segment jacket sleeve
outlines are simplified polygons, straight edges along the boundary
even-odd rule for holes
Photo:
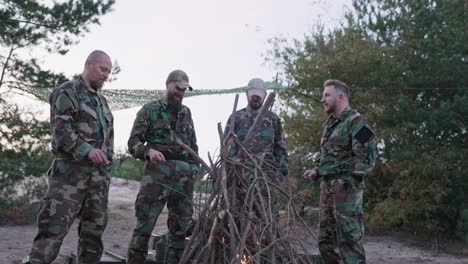
[[[69,153],[77,160],[81,160],[87,157],[89,153],[94,147],[83,140],[78,133],[77,133],[73,124],[77,122],[79,108],[78,101],[74,92],[66,92],[64,88],[57,91],[57,95],[51,98],[51,104],[53,108],[53,115],[50,117],[54,119],[52,123],[52,135],[56,140],[58,148],[67,153]]]
[[[353,153],[355,157],[355,161],[354,168],[351,174],[361,177],[363,177],[369,174],[375,165],[376,158],[377,154],[376,147],[376,139],[374,131],[372,127],[364,120],[360,119],[353,128],[351,133]]]
[[[236,126],[235,123],[233,127],[231,127],[232,118],[237,118],[233,121],[237,122],[238,120],[238,116],[234,116],[231,114],[227,121],[224,132],[224,137],[227,137],[229,134],[229,132],[232,128],[232,131],[235,135],[236,133]],[[238,151],[238,144],[234,143],[235,144],[231,144],[230,150],[228,154],[230,155],[228,156],[234,157],[237,155]]]
[[[322,147],[323,135],[325,134],[326,128],[328,121],[328,119],[322,124],[321,129],[321,135],[320,139],[319,146],[318,145],[319,150],[318,154],[314,162],[315,167],[317,168],[317,172],[319,177],[321,176],[320,173],[320,165],[322,154]]]
[[[287,147],[285,139],[285,135],[283,130],[282,127],[281,121],[278,116],[276,119],[275,117],[275,125],[274,156],[277,163],[280,171],[285,177],[288,176],[288,158]]]
[[[150,125],[149,114],[147,109],[144,105],[138,112],[133,125],[128,142],[128,149],[130,153],[134,158],[144,160],[146,159],[146,155],[149,148],[145,144],[146,142],[145,135]]]

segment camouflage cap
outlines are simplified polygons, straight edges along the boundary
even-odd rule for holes
[[[247,86],[246,90],[248,94],[248,96],[251,96],[256,95],[263,98],[266,96],[267,91],[265,82],[261,79],[259,78],[255,78],[251,80],[250,80]]]
[[[179,88],[183,89],[187,89],[188,88],[191,92],[193,89],[189,83],[189,79],[187,75],[184,71],[180,70],[173,70],[169,75],[166,82],[175,82]]]

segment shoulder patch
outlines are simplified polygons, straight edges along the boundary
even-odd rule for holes
[[[363,126],[356,134],[355,137],[361,144],[365,144],[374,134],[367,126]]]

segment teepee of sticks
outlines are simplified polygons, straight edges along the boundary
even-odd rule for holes
[[[246,146],[255,141],[255,137],[262,123],[263,117],[273,103],[275,97],[275,93],[270,93],[252,126],[244,141],[240,142],[230,130],[225,135],[219,123],[218,130],[221,144],[219,156],[215,163],[210,157],[210,167],[183,143],[180,144],[200,161],[213,180],[213,189],[207,198],[200,202],[196,224],[179,263],[217,264],[222,263],[319,263],[317,258],[309,254],[312,247],[316,247],[316,237],[299,216],[297,206],[298,194],[290,185],[288,179],[283,179],[273,162],[265,160],[260,156],[253,154]],[[239,151],[237,156],[230,155],[230,148],[237,143]],[[239,96],[237,94],[232,112],[235,113]],[[231,118],[231,129],[234,127],[234,114]]]

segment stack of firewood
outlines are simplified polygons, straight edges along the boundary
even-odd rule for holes
[[[211,167],[198,158],[213,179],[214,188],[198,213],[196,224],[186,248],[180,263],[311,263],[316,263],[315,257],[310,256],[310,248],[317,246],[315,236],[303,221],[299,215],[298,203],[300,196],[291,185],[291,181],[282,177],[275,165],[259,156],[252,153],[246,147],[251,140],[255,140],[255,135],[261,120],[267,109],[273,104],[274,94],[270,94],[264,104],[245,140],[241,143],[232,132],[223,133],[220,123],[218,129],[221,144],[219,156],[215,162],[210,158]],[[237,156],[230,155],[230,149],[235,143],[240,151]],[[232,112],[236,110],[237,98]]]

